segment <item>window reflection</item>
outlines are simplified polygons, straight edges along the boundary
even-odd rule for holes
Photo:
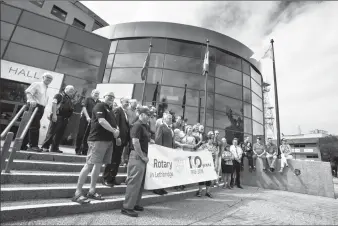
[[[262,90],[260,86],[254,81],[256,80],[251,79],[251,87],[253,88],[251,88],[253,92],[255,92],[258,96],[262,98]]]
[[[165,97],[167,99],[168,103],[178,104],[182,105],[183,101],[184,92],[184,88],[178,88],[174,87],[162,86],[161,89],[160,99],[164,98]],[[198,91],[187,89],[186,96],[186,105],[195,106],[197,107],[198,105],[199,100]]]
[[[139,39],[123,40],[119,40],[116,52],[119,53],[127,53],[144,52],[148,52],[149,47],[150,43],[150,38],[141,38]]]
[[[255,94],[256,93],[250,92],[252,93],[251,97],[252,95],[252,104],[261,110],[263,110],[263,103],[262,99]]]
[[[257,107],[252,106],[252,118],[258,122],[263,124],[263,112],[256,108]]]
[[[244,116],[250,118],[252,117],[252,105],[248,103],[244,102]]]
[[[240,143],[244,141],[244,134],[241,132],[233,131],[229,130],[225,130],[226,137],[228,144],[232,144],[233,139],[236,138],[238,139],[238,143]]]
[[[134,53],[132,54],[116,54],[115,57],[114,63],[114,67],[143,67],[143,65],[146,59],[147,53]],[[163,67],[164,55],[162,54],[151,54],[150,56],[149,67],[158,67],[162,68]]]
[[[243,88],[243,98],[244,96],[243,100],[249,103],[251,103],[251,91],[248,89],[244,87]]]
[[[12,101],[16,102],[25,103],[26,102],[26,98],[25,91],[29,86],[29,84],[27,84],[11,81],[3,79],[0,79],[0,99],[3,100]]]
[[[114,54],[116,50],[117,44],[118,41],[111,41],[110,49],[109,50],[109,54]]]
[[[200,75],[189,73],[175,71],[169,70],[163,70],[163,84],[168,85],[183,87],[184,87],[186,83],[188,88],[199,89],[204,89],[204,77]]]
[[[216,68],[216,77],[218,77],[222,79],[236,83],[241,85],[242,83],[242,73],[238,71],[221,65],[217,65]]]
[[[216,94],[215,95],[215,109],[224,112],[229,113],[233,112],[232,113],[240,115],[243,115],[242,101],[240,101],[230,98]]]
[[[212,93],[208,92],[207,95],[208,95],[207,104],[207,108],[209,109],[213,109],[214,107],[214,93]],[[205,92],[204,91],[200,91],[201,105],[200,105],[204,110],[204,108]]]
[[[164,63],[164,67],[167,68],[176,70],[180,71],[189,72],[200,74],[202,74],[202,61],[197,59],[190,58],[178,56],[168,55],[166,55],[166,58]]]
[[[246,75],[250,75],[250,64],[247,62],[243,60],[242,61],[242,69],[243,73],[248,74]]]
[[[151,83],[156,84],[158,81],[159,83],[160,84],[161,84],[162,78],[162,69],[150,68],[148,69],[147,82],[147,83]]]
[[[214,117],[215,123],[215,127],[221,128],[227,130],[239,131],[243,131],[243,118],[240,116],[232,114],[231,112],[227,113],[226,113],[215,111],[215,115]]]
[[[251,67],[250,66],[251,70],[251,77],[260,85],[262,85],[262,79],[261,75],[260,75]]]
[[[102,53],[88,48],[83,47],[74,43],[69,42],[65,41],[65,42],[62,49],[61,54],[62,55],[76,60],[90,64],[98,66],[100,66],[101,59],[102,57]]]
[[[141,79],[141,72],[142,68],[113,68],[111,74],[110,80],[109,83],[144,83]],[[161,69],[149,68],[148,71],[147,82],[151,83],[155,83],[160,82],[161,84],[161,80],[162,74]]]
[[[13,43],[9,43],[7,50],[4,56],[4,59],[31,66],[46,69],[52,71],[54,70],[58,55],[49,53],[28,47],[20,45]]]
[[[181,41],[177,41],[169,39],[168,38],[167,43],[166,53],[175,55],[191,57],[196,58],[201,58],[201,45],[199,44],[195,44],[187,42]]]
[[[146,84],[145,95],[145,102],[150,102],[150,104],[153,100],[154,94],[154,92],[156,96],[155,90],[156,88],[156,84]],[[143,85],[145,84],[141,83],[143,84],[135,84],[133,94],[133,99],[135,99],[139,101],[141,103],[143,89]],[[159,85],[158,92],[160,92],[161,88]],[[158,98],[157,101],[159,101]]]
[[[76,94],[73,100],[73,101],[75,108],[75,112],[80,113],[82,109],[81,105],[81,101],[85,98],[90,96],[92,90],[96,88],[96,83],[93,83],[89,81],[73,77],[74,76],[65,75],[64,78],[61,89],[62,90],[68,85],[73,85],[77,93]],[[102,93],[99,95],[103,95]]]
[[[196,107],[192,107],[186,106],[185,111],[185,118],[189,119],[188,120],[188,123],[190,123],[194,124],[198,122],[198,108]],[[183,112],[183,109],[182,110]],[[183,113],[182,114],[183,116]]]
[[[263,125],[260,124],[254,121],[252,121],[253,125],[252,123],[253,127],[253,134],[255,137],[257,136],[261,136],[262,139],[264,137],[262,137],[264,134],[264,130]],[[256,141],[256,137],[255,139],[254,137],[254,142]]]
[[[249,76],[245,74],[243,74],[243,85],[248,88],[250,89],[251,87],[251,80],[250,76]]]
[[[11,24],[1,21],[0,27],[1,25],[1,31],[0,36],[1,34],[1,39],[5,40],[9,40],[11,36],[14,29],[14,25],[12,24]]]
[[[91,81],[97,82],[98,69],[99,68],[94,66],[83,63],[76,61],[60,56],[55,70],[58,72],[71,75],[79,78],[84,79]]]
[[[216,62],[219,64],[224,65],[237,70],[241,71],[241,59],[224,52],[221,50],[217,49],[216,52]]]
[[[207,121],[206,125],[212,128],[213,128],[214,120],[213,111],[211,110],[207,110],[207,114],[206,117]],[[200,122],[203,126],[204,124],[204,107],[201,107],[200,110]]]
[[[244,132],[247,133],[251,134],[252,132],[252,120],[248,118],[244,118]]]
[[[216,78],[215,83],[215,91],[216,93],[232,97],[241,100],[243,95],[242,86],[236,85],[232,83],[219,79]]]

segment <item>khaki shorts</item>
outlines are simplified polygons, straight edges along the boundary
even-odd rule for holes
[[[88,151],[86,161],[87,164],[110,164],[113,152],[113,142],[111,141],[88,141]]]

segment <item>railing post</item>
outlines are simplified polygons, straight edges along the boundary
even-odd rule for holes
[[[4,144],[1,151],[1,173],[2,171],[5,167],[5,162],[9,152],[10,146],[14,136],[14,133],[13,132],[9,132],[6,137]]]

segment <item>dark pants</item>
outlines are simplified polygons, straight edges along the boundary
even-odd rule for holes
[[[233,174],[236,173],[236,185],[239,186],[240,186],[240,175],[241,167],[241,163],[240,163],[235,160],[233,160],[233,173],[231,175],[231,180],[230,184],[233,185],[234,183],[234,181]]]
[[[38,109],[36,114],[29,128],[28,132],[25,136],[22,144],[21,149],[25,149],[28,143],[29,143],[30,147],[38,147],[39,133],[40,125],[40,121],[44,113],[44,111],[45,107],[41,105],[38,104],[37,107]]]
[[[199,182],[198,185],[203,186],[204,185],[208,187],[211,186],[211,181],[207,181],[203,182]]]
[[[59,149],[59,145],[68,123],[68,118],[65,118],[61,116],[57,116],[57,121],[55,122],[51,121],[49,125],[49,126],[45,140],[43,143],[42,148],[50,149],[49,148],[50,144],[51,146],[51,151],[56,151]]]
[[[253,160],[253,153],[252,152],[248,152],[247,151],[246,156],[248,160],[248,164],[250,168],[253,168],[253,163],[254,165]]]
[[[118,172],[119,166],[121,162],[121,158],[124,148],[124,146],[117,146],[115,140],[114,142],[114,148],[111,161],[111,164],[107,164],[104,171],[103,177],[105,181],[110,182],[114,182],[117,174],[118,174]]]
[[[90,125],[87,120],[85,116],[82,116],[80,120],[80,122],[77,136],[76,143],[75,152],[77,153],[86,155],[88,150],[88,146],[87,139],[89,135],[90,131]],[[82,145],[82,150],[81,148]]]

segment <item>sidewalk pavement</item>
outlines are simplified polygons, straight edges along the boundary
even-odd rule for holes
[[[102,212],[98,212],[87,214],[82,214],[51,218],[10,223],[5,225],[237,225],[285,225],[338,225],[338,199],[333,199],[273,190],[267,190],[251,187],[246,187],[242,191],[241,189],[227,190],[220,190],[214,193],[214,198],[212,199],[205,197],[199,198],[195,197],[183,200],[156,204],[145,207],[145,211],[140,213],[139,218],[132,218],[122,215],[119,210],[113,210]]]

